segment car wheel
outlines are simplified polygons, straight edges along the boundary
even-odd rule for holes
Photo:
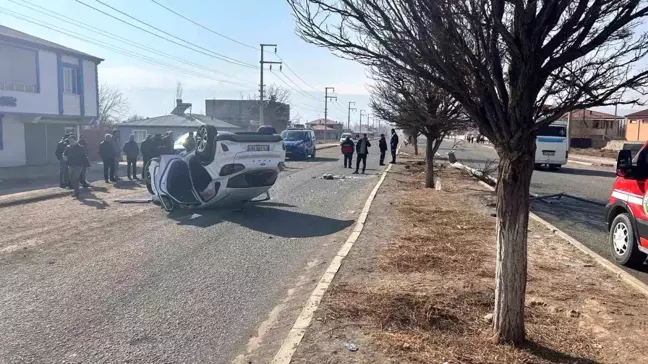
[[[149,160],[145,166],[144,165],[145,181],[148,192],[152,195],[153,195],[155,194],[152,188],[152,176],[149,172],[149,168],[150,166],[152,161],[154,161],[159,162],[159,158],[154,158],[150,160]]]
[[[557,164],[551,164],[553,165],[549,165],[549,169],[555,171],[560,169],[561,165]]]
[[[316,158],[316,148],[313,148],[312,155],[311,153],[311,158],[314,158],[312,159]]]
[[[534,169],[536,170],[540,169],[542,165],[540,164],[536,164],[538,163],[534,164]]]
[[[619,264],[626,266],[633,267],[641,265],[646,260],[646,254],[638,250],[637,239],[634,235],[634,232],[630,215],[626,213],[623,213],[616,216],[611,225],[609,236],[609,242],[613,259]]]
[[[217,135],[217,130],[215,126],[211,125],[201,125],[196,134],[196,154],[199,158],[202,164],[209,164],[214,161],[215,153],[215,139]]]

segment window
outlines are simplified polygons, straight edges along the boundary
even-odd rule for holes
[[[64,74],[64,92],[67,93],[78,94],[78,76],[76,68],[65,67],[63,68]]]
[[[147,131],[145,130],[133,130],[133,134],[137,143],[141,143],[142,142],[146,139],[147,135]]]
[[[35,50],[11,46],[6,44],[0,43],[0,53],[3,57],[0,57],[0,90],[14,91],[35,93],[38,92],[37,61],[37,51]]]
[[[566,126],[553,126],[549,125],[551,126],[545,126],[538,131],[537,135],[540,136],[564,137],[566,136]]]

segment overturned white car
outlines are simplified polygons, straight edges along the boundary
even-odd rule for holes
[[[216,205],[242,204],[264,194],[269,199],[268,191],[275,183],[279,173],[284,168],[285,158],[285,148],[282,138],[276,134],[266,134],[254,132],[234,133],[218,133],[214,126],[204,125],[199,128],[196,134],[196,148],[192,151],[183,151],[181,145],[187,135],[181,136],[175,146],[177,154],[167,155],[152,159],[145,167],[147,189],[153,196],[153,202],[158,203],[169,212],[179,207],[190,208],[198,208]]]

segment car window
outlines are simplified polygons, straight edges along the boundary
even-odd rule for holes
[[[566,135],[566,126],[556,126],[548,125],[550,126],[545,126],[538,131],[537,136],[544,136],[561,137],[565,137]]]
[[[295,130],[287,130],[289,131],[285,131],[285,135],[282,135],[283,138],[288,141],[293,141],[304,140],[309,134],[309,133],[305,131]]]

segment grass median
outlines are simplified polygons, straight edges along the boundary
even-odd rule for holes
[[[520,349],[491,343],[490,318],[494,297],[495,242],[494,195],[462,171],[439,165],[437,175],[441,181],[441,191],[425,189],[423,158],[411,155],[411,150],[404,148],[405,160],[392,168],[374,201],[364,230],[327,293],[293,359],[293,363],[590,363],[604,362],[648,363],[648,345],[643,338],[647,322],[642,314],[648,300],[541,225],[531,220],[529,235],[529,273],[526,304],[527,345]],[[353,344],[357,350],[351,351],[345,344]]]

